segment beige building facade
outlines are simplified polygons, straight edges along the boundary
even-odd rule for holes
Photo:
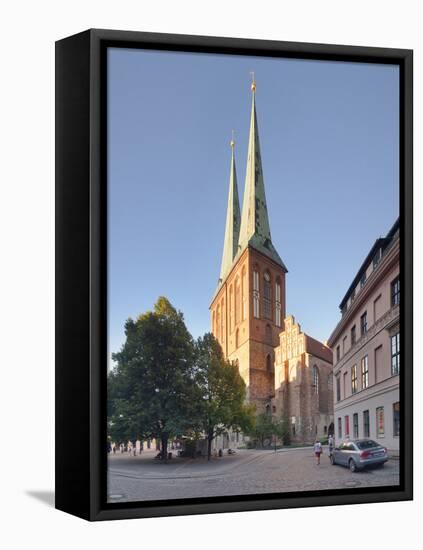
[[[315,440],[334,433],[333,414],[333,407],[332,352],[327,346],[302,332],[300,325],[296,323],[293,316],[288,316],[284,322],[284,329],[279,335],[279,345],[275,349],[275,396],[273,400],[273,413],[289,420],[291,431],[291,440],[295,442],[311,442]]]
[[[340,305],[342,317],[329,339],[328,344],[333,352],[333,379],[335,430],[336,441],[343,439],[371,438],[391,450],[399,451],[400,408],[399,385],[400,361],[400,287],[399,268],[400,254],[399,221],[397,220],[385,238],[377,239],[354,279]]]

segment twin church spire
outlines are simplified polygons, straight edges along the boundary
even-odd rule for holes
[[[285,266],[272,243],[265,193],[257,120],[255,96],[256,90],[256,83],[253,78],[252,87],[252,104],[249,137],[247,164],[242,214],[240,217],[240,212],[235,164],[234,147],[234,140],[231,141],[232,152],[227,213],[223,253],[220,277],[221,283],[230,271],[236,256],[250,246],[269,257],[287,271]]]

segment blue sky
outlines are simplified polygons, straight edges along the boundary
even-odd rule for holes
[[[338,305],[375,239],[387,232],[399,214],[399,71],[397,66],[252,57],[157,52],[114,48],[108,50],[108,73],[109,311],[109,352],[118,351],[124,341],[124,321],[151,308],[159,295],[165,295],[184,315],[189,330],[195,338],[210,330],[209,304],[218,280],[222,253],[229,179],[231,130],[235,130],[238,183],[242,205],[251,104],[250,71],[255,71],[257,84],[256,103],[267,201],[273,242],[287,267],[287,314],[293,314],[306,333],[325,341],[340,318]]]

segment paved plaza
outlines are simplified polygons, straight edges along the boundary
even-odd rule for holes
[[[399,460],[392,458],[383,467],[352,473],[345,467],[331,465],[326,448],[321,458],[321,465],[316,465],[312,447],[301,448],[274,451],[252,450],[238,450],[235,455],[225,455],[220,458],[212,458],[209,463],[206,458],[189,459],[177,457],[172,459],[165,464],[155,459],[156,451],[144,451],[141,456],[134,457],[124,454],[109,455],[109,477],[108,486],[109,502],[116,502],[221,496],[245,495],[252,494],[370,487],[395,485],[399,485]]]

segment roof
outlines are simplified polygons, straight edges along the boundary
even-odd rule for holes
[[[353,291],[359,283],[362,277],[366,272],[367,268],[372,260],[377,250],[381,248],[382,250],[382,254],[389,245],[393,238],[399,227],[399,217],[397,219],[385,237],[378,238],[373,245],[360,267],[342,300],[339,306],[341,310],[342,310],[348,301],[348,299]]]
[[[249,246],[254,248],[263,254],[269,257],[286,271],[287,270],[283,262],[272,243],[270,229],[265,192],[260,148],[255,99],[255,86],[253,89],[247,164],[241,223],[239,238],[239,251],[241,252]]]
[[[225,233],[220,276],[220,280],[223,281],[230,270],[232,266],[234,258],[238,250],[238,245],[240,224],[241,220],[236,171],[234,151],[234,141],[231,140],[232,152],[229,187]]]

